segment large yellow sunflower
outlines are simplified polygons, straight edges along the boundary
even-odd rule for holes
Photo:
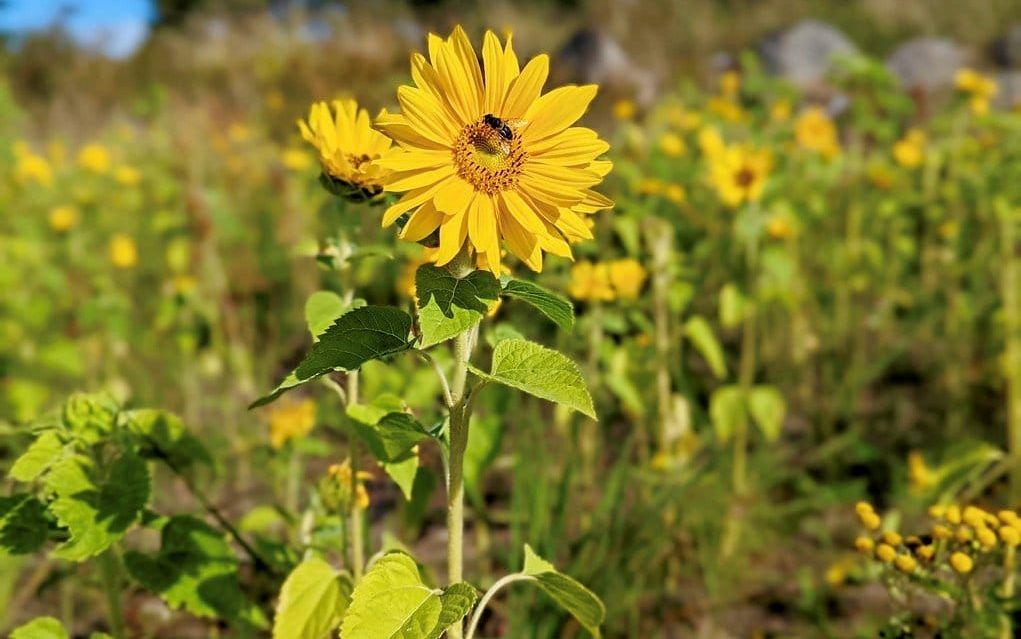
[[[379,166],[378,160],[391,151],[392,143],[390,139],[373,128],[367,110],[359,108],[354,99],[334,100],[331,108],[324,101],[312,104],[307,122],[299,120],[298,126],[303,138],[318,150],[323,173],[331,179],[369,196],[381,193],[383,181],[388,171]]]
[[[478,265],[498,275],[501,271],[501,239],[510,252],[534,270],[541,271],[543,251],[571,258],[570,243],[592,237],[586,215],[613,205],[611,201],[591,189],[611,170],[611,162],[596,159],[610,148],[593,130],[572,126],[583,114],[598,90],[594,85],[560,87],[542,95],[549,68],[549,56],[540,54],[521,68],[509,37],[505,47],[491,31],[486,33],[482,49],[482,67],[463,29],[458,26],[447,40],[431,34],[428,41],[429,59],[413,53],[410,66],[415,85],[399,87],[400,114],[382,114],[376,126],[396,141],[401,151],[379,161],[381,166],[392,171],[385,183],[385,190],[405,194],[384,213],[383,226],[389,226],[405,213],[411,213],[400,235],[404,240],[419,241],[439,230],[439,248],[429,256],[438,266],[450,262],[468,242]]]

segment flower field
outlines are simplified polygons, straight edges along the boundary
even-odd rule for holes
[[[297,17],[239,19],[218,49],[194,34],[219,29],[216,16],[192,31],[171,24],[130,60],[111,61],[80,52],[40,73],[30,45],[9,45],[0,72],[0,454],[0,630],[17,639],[73,637],[270,637],[276,639],[930,637],[1021,637],[1017,549],[1021,542],[1021,105],[1004,102],[1009,88],[982,59],[959,64],[942,92],[921,93],[873,52],[833,56],[818,87],[779,73],[749,40],[708,71],[673,68],[650,97],[599,78],[570,78],[564,56],[525,14],[550,10],[527,5],[514,11],[422,13],[420,33],[378,8],[333,15],[339,35],[322,58],[287,35]]]

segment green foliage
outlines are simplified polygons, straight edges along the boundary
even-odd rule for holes
[[[52,617],[39,617],[13,630],[10,635],[10,639],[68,639],[69,636],[60,621]]]
[[[416,275],[416,289],[418,301],[419,325],[421,332],[421,346],[425,348],[450,339],[479,323],[500,294],[500,283],[487,271],[476,270],[459,279],[446,268],[426,264],[418,268]]]
[[[144,462],[135,452],[126,451],[115,459],[101,465],[81,454],[68,457],[55,464],[45,478],[46,487],[55,497],[48,507],[62,526],[67,528],[70,538],[53,552],[55,556],[68,560],[79,561],[101,553],[122,537],[131,525],[137,522],[150,497],[150,476]]]
[[[696,315],[689,318],[684,325],[684,334],[706,360],[717,379],[722,379],[726,377],[727,371],[725,356],[722,348],[710,324],[704,317]]]
[[[280,592],[273,627],[273,639],[319,639],[328,635],[338,627],[350,603],[353,586],[350,575],[336,570],[325,561],[317,557],[312,557],[299,564],[286,579]]]
[[[124,563],[130,575],[146,588],[160,595],[172,608],[185,610],[200,617],[226,619],[237,625],[263,628],[269,625],[262,611],[242,593],[238,580],[238,560],[223,534],[195,517],[180,515],[170,518],[162,528],[160,550],[153,554],[132,551],[125,554]]]
[[[36,479],[54,463],[64,450],[64,444],[56,432],[46,431],[39,436],[14,463],[9,472],[11,478],[21,482],[30,482]]]
[[[137,409],[124,412],[124,418],[127,429],[137,437],[139,446],[138,452],[144,458],[164,461],[176,470],[182,470],[197,464],[212,465],[212,458],[203,443],[188,431],[179,417],[167,411],[155,409]]]
[[[23,493],[0,497],[0,548],[13,555],[33,553],[39,550],[48,540],[50,529],[50,522],[45,504],[31,495]]]
[[[786,401],[778,389],[772,386],[758,385],[750,389],[747,401],[748,411],[754,421],[758,426],[767,440],[774,441],[779,438],[786,413]]]
[[[522,574],[534,579],[536,584],[595,637],[601,637],[600,627],[605,619],[605,607],[596,595],[572,578],[557,571],[553,565],[540,557],[526,543],[524,564]]]
[[[347,306],[341,297],[332,291],[317,291],[308,298],[305,305],[305,317],[311,335],[315,339],[338,319],[347,310]]]
[[[493,352],[491,372],[487,374],[475,369],[476,373],[485,379],[501,383],[543,399],[558,403],[595,419],[595,411],[588,391],[577,365],[563,354],[529,341],[517,339],[505,339],[496,345]]]
[[[347,639],[436,639],[448,627],[463,618],[474,602],[474,590],[466,584],[455,584],[444,590],[432,589],[424,584],[415,561],[405,554],[396,552],[382,556],[354,589],[350,606],[341,626],[341,635]]]
[[[503,285],[502,294],[508,297],[521,300],[528,303],[534,307],[563,330],[569,330],[573,328],[574,322],[574,308],[570,301],[564,297],[532,282],[513,278],[508,278]]]

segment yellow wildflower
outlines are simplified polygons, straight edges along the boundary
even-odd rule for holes
[[[722,154],[726,147],[724,140],[718,130],[714,127],[710,126],[706,126],[701,129],[698,134],[698,141],[699,147],[703,154],[711,159]]]
[[[720,76],[719,83],[721,94],[730,98],[734,98],[740,90],[741,82],[741,76],[739,72],[732,70],[724,73]]]
[[[709,99],[706,106],[709,111],[717,115],[724,120],[730,122],[741,122],[745,117],[745,110],[735,101],[725,97],[715,97]]]
[[[637,260],[629,258],[611,261],[608,265],[610,282],[615,290],[618,298],[627,300],[637,298],[647,277],[647,271]]]
[[[895,160],[902,166],[909,168],[914,168],[920,165],[924,159],[924,155],[927,139],[925,133],[918,129],[913,128],[908,131],[904,137],[893,145],[892,152]]]
[[[944,517],[948,523],[954,524],[958,524],[962,522],[960,506],[952,505],[947,506]]]
[[[302,400],[283,400],[272,406],[268,415],[270,444],[273,448],[281,449],[288,440],[304,438],[311,431],[315,424],[316,406],[312,400],[304,399]]]
[[[906,554],[899,554],[895,560],[895,566],[899,571],[910,574],[916,570],[918,564],[915,558],[910,555],[905,553]]]
[[[885,531],[882,536],[883,541],[888,544],[894,546],[900,545],[903,541],[902,537],[899,533],[892,531]]]
[[[967,574],[971,572],[974,566],[972,558],[963,552],[957,551],[952,554],[950,558],[950,563],[954,570],[961,574]]]
[[[626,99],[621,99],[614,102],[612,109],[613,115],[617,120],[628,121],[633,120],[637,112],[637,106],[632,100]]]
[[[327,476],[328,495],[323,495],[328,506],[346,512],[353,506],[364,511],[370,504],[369,496],[364,484],[365,480],[371,479],[372,475],[364,471],[358,471],[355,495],[353,502],[351,496],[352,474],[350,460],[346,460],[340,464],[331,465],[328,469]]]
[[[42,186],[50,186],[53,182],[53,173],[50,163],[42,156],[27,151],[20,154],[16,152],[17,160],[14,173],[16,178],[20,183],[25,184],[33,182]]]
[[[998,93],[999,87],[994,79],[969,68],[959,70],[955,76],[955,82],[957,89],[969,95],[969,108],[977,115],[983,115],[988,112],[991,99]]]
[[[877,545],[875,552],[876,559],[884,563],[889,563],[893,562],[897,555],[896,550],[891,546],[885,543],[881,543]]]
[[[300,149],[288,148],[282,151],[280,159],[283,166],[288,169],[295,172],[302,172],[308,169],[312,165],[312,160],[306,152]]]
[[[634,190],[640,194],[645,195],[658,195],[664,192],[665,184],[660,180],[649,176],[638,181],[634,186]]]
[[[662,152],[669,157],[677,157],[682,155],[686,152],[686,147],[683,139],[675,133],[667,132],[660,137],[659,143],[659,147]]]
[[[936,476],[926,463],[923,455],[918,451],[909,451],[907,462],[908,468],[910,489],[915,492],[921,492],[926,490],[934,485],[936,481]]]
[[[138,253],[136,244],[132,238],[123,234],[116,234],[111,239],[108,248],[109,259],[114,266],[121,269],[129,269],[135,266],[138,260]]]
[[[96,143],[92,143],[83,147],[79,152],[77,158],[78,163],[82,168],[97,174],[101,174],[105,173],[109,170],[111,161],[109,152],[104,145]]]
[[[140,172],[133,167],[125,165],[119,165],[115,171],[114,176],[115,180],[120,184],[127,187],[134,186],[140,183],[142,176]]]
[[[730,207],[737,207],[743,203],[757,201],[761,198],[772,163],[772,157],[768,150],[758,150],[746,145],[729,145],[720,154],[710,158],[710,181],[715,188],[721,200]]]
[[[68,231],[76,225],[79,219],[79,214],[78,209],[70,205],[62,205],[52,208],[49,214],[48,221],[51,228],[58,233],[62,233]]]
[[[675,204],[681,204],[685,202],[687,198],[686,192],[683,186],[677,183],[673,183],[666,186],[663,194],[665,198]]]
[[[783,123],[790,119],[792,112],[792,106],[789,100],[781,99],[773,103],[770,109],[770,119],[776,123]]]
[[[1015,547],[1021,544],[1021,531],[1011,525],[1007,525],[1000,528],[998,532],[1001,540],[1009,547]]]
[[[854,545],[857,550],[863,554],[867,555],[871,555],[875,547],[875,543],[872,538],[862,535],[855,539]]]
[[[841,151],[836,126],[822,107],[812,107],[805,110],[798,118],[795,124],[795,136],[799,146],[808,150],[814,151],[827,158],[835,157]]]
[[[839,586],[845,583],[850,572],[856,567],[857,563],[855,555],[851,554],[843,555],[828,567],[824,575],[825,580],[829,585],[834,587]]]
[[[787,215],[781,214],[775,214],[767,220],[766,229],[769,236],[775,239],[786,239],[792,236],[794,230],[790,220]]]
[[[977,528],[975,534],[977,539],[982,546],[987,549],[995,548],[998,539],[996,534],[991,529],[984,527]]]
[[[594,264],[586,259],[574,264],[571,269],[571,279],[568,290],[569,294],[575,299],[585,301],[610,301],[614,299],[614,291],[611,283],[609,269],[605,263]]]
[[[667,115],[667,120],[669,124],[683,131],[692,131],[698,128],[701,124],[701,116],[698,112],[687,110],[683,106],[675,105],[668,110]]]

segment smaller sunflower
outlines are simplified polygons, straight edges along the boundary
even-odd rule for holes
[[[724,203],[734,208],[745,202],[754,202],[761,199],[768,175],[772,167],[772,156],[767,149],[756,149],[747,145],[729,145],[710,158],[709,180]]]
[[[391,151],[392,143],[390,139],[372,128],[368,111],[359,107],[354,99],[334,100],[331,108],[325,101],[312,104],[307,122],[299,119],[298,126],[303,138],[318,150],[323,173],[323,183],[335,194],[357,200],[370,198],[382,192],[383,181],[390,172],[377,163]]]
[[[798,118],[795,124],[795,134],[798,145],[802,148],[816,152],[826,158],[832,158],[838,155],[840,151],[840,144],[837,129],[833,121],[821,107],[811,107],[803,112]]]

